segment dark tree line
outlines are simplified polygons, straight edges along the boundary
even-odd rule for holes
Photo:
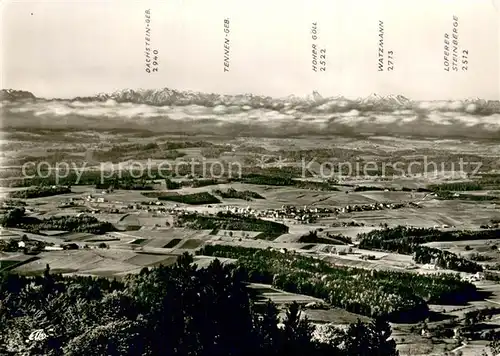
[[[418,246],[425,243],[437,241],[454,241],[495,239],[500,238],[500,229],[473,231],[464,230],[462,231],[443,231],[432,228],[420,228],[412,227],[398,226],[393,228],[387,228],[379,230],[373,230],[367,233],[357,234],[360,241],[359,247],[363,249],[368,249],[381,250],[406,254],[413,254]]]
[[[428,190],[429,189],[435,192],[461,191],[471,191],[482,190],[484,189],[480,182],[457,182],[453,183],[449,183],[433,184],[428,186]]]
[[[45,219],[41,219],[25,216],[25,209],[21,207],[22,208],[15,208],[10,210],[0,218],[0,225],[7,227],[13,227],[20,228],[35,232],[42,230],[58,230],[76,232],[84,232],[96,234],[103,234],[110,231],[114,231],[115,229],[111,223],[98,220],[96,217],[87,215],[69,216],[53,216]]]
[[[381,250],[406,254],[413,254],[415,262],[423,264],[430,263],[434,263],[440,267],[457,271],[473,273],[479,272],[483,270],[481,265],[468,259],[461,257],[454,253],[424,246],[422,244],[435,241],[452,241],[471,240],[494,239],[500,237],[500,230],[474,231],[441,231],[436,229],[426,228],[419,228],[398,226],[394,228],[387,228],[380,230],[373,230],[367,233],[359,234],[360,242],[359,247],[365,249]]]
[[[288,226],[277,222],[261,219],[251,216],[245,216],[229,212],[219,212],[215,215],[211,216],[202,215],[197,213],[190,213],[177,216],[176,225],[182,227],[186,227],[194,229],[212,229],[232,230],[255,231],[264,232],[272,234],[281,234],[288,233]]]
[[[8,194],[10,198],[25,199],[44,197],[70,193],[72,192],[70,186],[46,186],[42,185],[40,186],[34,187],[23,190],[14,191]]]
[[[137,275],[129,275],[121,281],[90,277],[65,277],[51,274],[48,266],[43,276],[25,277],[13,274],[2,274],[0,281],[0,355],[83,355],[152,355],[188,355],[192,356],[235,355],[296,355],[387,356],[398,355],[389,325],[385,319],[377,319],[368,324],[358,322],[349,326],[346,331],[334,328],[320,340],[313,338],[313,325],[305,318],[301,318],[300,307],[295,303],[288,308],[285,319],[280,320],[276,306],[269,302],[259,308],[251,301],[244,282],[246,273],[243,269],[223,265],[216,259],[205,269],[197,269],[190,255],[184,253],[172,267],[159,266],[149,270],[145,268]]]
[[[315,230],[303,235],[299,238],[298,242],[303,243],[327,244],[337,244],[340,242],[346,244],[351,244],[352,240],[349,236],[345,236],[340,234],[332,234],[328,232],[326,234],[326,238],[324,237],[318,236],[318,231]]]
[[[218,198],[207,192],[198,192],[200,193],[184,194],[172,194],[159,196],[157,200],[164,200],[193,205],[214,204],[222,203]]]
[[[399,321],[412,321],[425,318],[429,311],[426,303],[441,302],[461,303],[475,297],[476,289],[473,284],[462,281],[457,277],[449,274],[421,275],[413,273],[372,270],[331,265],[324,261],[290,252],[282,252],[270,249],[247,248],[239,246],[217,245],[206,245],[196,253],[204,255],[237,259],[237,265],[246,270],[248,274],[248,280],[252,282],[270,284],[285,291],[313,296],[324,300],[335,306],[355,313],[373,317],[382,316]]]
[[[415,248],[414,259],[416,263],[424,264],[433,263],[439,267],[456,271],[471,273],[481,272],[483,271],[483,267],[477,263],[461,257],[451,252],[425,246],[419,246]]]
[[[213,192],[218,195],[225,199],[240,199],[248,201],[250,201],[253,199],[265,199],[265,198],[256,192],[251,191],[247,190],[243,191],[238,191],[234,188],[230,188],[225,191],[219,190],[214,190]]]

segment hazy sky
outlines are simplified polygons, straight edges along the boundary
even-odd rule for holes
[[[142,1],[5,1],[1,2],[1,63],[1,87],[28,90],[41,97],[71,97],[128,88],[153,88],[168,87],[176,89],[226,93],[251,93],[278,96],[310,94],[315,89],[325,96],[342,95],[350,97],[366,96],[374,92],[381,95],[401,94],[414,99],[457,99],[471,97],[500,100],[499,13],[492,0],[253,0],[165,0],[152,2]],[[459,54],[458,61],[462,62],[462,50],[468,50],[468,71],[448,72],[444,71],[444,34],[453,31],[453,15],[458,17]],[[145,70],[145,9],[151,9],[151,47],[159,50],[159,72],[148,74]],[[314,21],[318,24],[318,48],[326,48],[326,72],[312,72],[311,25]],[[378,21],[384,21],[384,52],[394,51],[394,71],[378,72]],[[229,72],[224,72],[224,17],[230,20]]]

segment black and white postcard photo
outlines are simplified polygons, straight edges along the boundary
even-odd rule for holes
[[[494,0],[60,0],[3,0],[0,4],[0,356],[500,356],[500,1]]]

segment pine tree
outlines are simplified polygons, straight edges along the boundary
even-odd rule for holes
[[[286,352],[293,355],[300,355],[309,354],[312,345],[311,340],[314,328],[307,318],[300,319],[300,306],[294,301],[288,308],[284,322],[284,339],[286,346]]]
[[[260,341],[259,350],[258,354],[276,354],[281,346],[281,332],[278,327],[279,320],[278,315],[279,314],[275,304],[268,300],[265,306],[264,312],[260,315],[256,315],[255,319],[257,337]]]
[[[363,323],[358,318],[357,322],[350,325],[347,330],[344,339],[344,350],[347,355],[352,356],[373,356],[372,349],[372,339],[369,328]]]
[[[396,348],[396,344],[395,340],[391,339],[392,330],[390,325],[388,321],[384,318],[377,318],[371,323],[370,327],[373,333],[373,355],[386,356],[395,356],[400,355]]]

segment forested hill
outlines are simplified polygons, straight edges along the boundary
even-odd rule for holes
[[[151,270],[143,269],[140,274],[128,276],[122,281],[90,277],[65,277],[51,274],[48,266],[43,276],[25,277],[14,274],[2,274],[0,284],[0,355],[26,355],[93,355],[147,355],[207,355],[341,355],[345,356],[366,355],[397,355],[389,324],[380,318],[369,324],[354,323],[345,332],[333,327],[320,343],[313,336],[313,328],[307,320],[299,317],[300,312],[298,304],[291,305],[283,322],[284,327],[279,327],[278,311],[273,304],[268,303],[259,308],[251,302],[244,282],[246,272],[239,268],[223,266],[217,259],[206,269],[197,269],[190,255],[184,254],[175,265],[168,267],[160,266]]]

